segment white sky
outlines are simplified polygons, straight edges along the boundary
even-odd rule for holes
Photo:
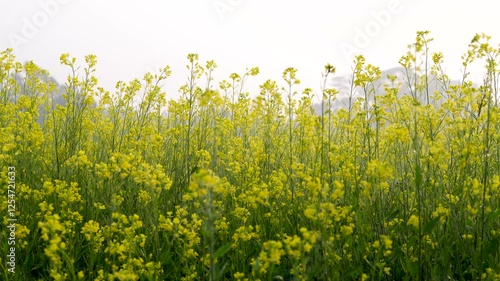
[[[413,42],[417,30],[430,30],[434,40],[430,51],[443,51],[448,75],[458,79],[461,72],[461,57],[475,33],[491,34],[494,45],[500,41],[499,16],[500,2],[489,0],[466,1],[396,0],[366,0],[342,1],[312,0],[308,1],[278,0],[161,0],[132,1],[122,0],[50,0],[14,1],[0,0],[0,51],[13,46],[19,61],[31,60],[46,69],[62,83],[69,71],[58,63],[60,54],[68,52],[83,65],[85,54],[96,54],[98,59],[97,76],[101,85],[111,91],[118,80],[127,81],[142,77],[145,72],[157,70],[161,66],[170,65],[174,73],[165,85],[169,97],[178,97],[177,90],[186,79],[187,53],[199,53],[201,63],[213,59],[219,66],[215,74],[217,83],[233,72],[243,73],[246,67],[260,66],[261,74],[247,82],[251,91],[268,78],[281,82],[281,72],[289,66],[297,68],[302,84],[319,92],[322,70],[326,63],[334,64],[339,75],[350,73],[353,57],[346,57],[340,46],[359,47],[369,63],[386,69],[397,66],[399,58],[405,54],[407,45]],[[368,29],[369,33],[362,47],[357,37]],[[483,73],[479,72],[472,78],[480,79]]]

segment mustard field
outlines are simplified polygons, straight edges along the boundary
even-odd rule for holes
[[[180,99],[168,99],[163,86],[169,83],[170,67],[129,82],[118,82],[115,89],[103,89],[95,76],[97,57],[88,54],[83,62],[65,53],[59,58],[70,74],[61,89],[35,62],[18,63],[11,48],[0,52],[0,210],[2,215],[0,238],[0,280],[500,280],[500,111],[499,102],[500,48],[492,45],[486,35],[475,35],[462,58],[464,76],[456,84],[445,74],[446,57],[433,50],[428,32],[419,32],[399,61],[402,74],[383,77],[381,70],[358,56],[354,59],[350,91],[336,89],[328,83],[335,75],[335,67],[327,63],[323,72],[324,88],[299,90],[300,78],[296,69],[286,68],[280,81],[268,80],[260,85],[260,92],[250,93],[244,89],[260,75],[257,66],[218,82],[216,62],[201,62],[196,54],[187,55],[187,82],[179,89]],[[475,84],[468,78],[468,66],[483,65],[484,81]]]

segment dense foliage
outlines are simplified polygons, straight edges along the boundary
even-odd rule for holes
[[[499,50],[491,46],[486,35],[476,35],[463,58],[464,76],[459,85],[452,85],[443,70],[443,54],[430,52],[428,32],[418,32],[414,43],[400,60],[404,79],[390,76],[384,86],[377,86],[382,72],[359,56],[353,61],[352,90],[344,94],[326,86],[336,69],[328,64],[324,73],[325,87],[319,91],[321,114],[314,113],[314,91],[306,89],[299,94],[296,68],[285,69],[282,82],[267,80],[253,98],[242,85],[260,72],[254,67],[242,75],[234,74],[216,85],[213,78],[216,65],[212,60],[203,65],[195,54],[188,55],[188,82],[180,88],[181,98],[167,101],[163,86],[171,72],[167,66],[157,74],[146,74],[142,80],[119,82],[111,93],[100,87],[95,76],[96,56],[85,56],[85,66],[80,70],[75,59],[64,53],[60,60],[71,72],[66,82],[63,105],[52,104],[58,89],[46,79],[47,73],[32,62],[20,64],[10,49],[0,53],[0,172],[1,252],[8,253],[8,199],[16,198],[16,274],[9,272],[4,253],[0,258],[0,275],[16,280],[435,280],[500,280],[500,110],[498,102]],[[474,63],[486,63],[484,84],[478,86],[467,80],[467,67]],[[9,167],[15,168],[15,198],[8,193]],[[350,96],[344,109],[330,106],[340,94]]]

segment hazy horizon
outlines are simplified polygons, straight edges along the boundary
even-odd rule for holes
[[[319,91],[323,66],[329,62],[337,68],[337,75],[350,74],[354,52],[360,51],[368,62],[384,70],[397,67],[399,58],[406,53],[407,45],[413,43],[417,30],[430,30],[430,37],[436,39],[430,44],[431,52],[443,52],[446,70],[450,77],[456,79],[461,75],[462,68],[460,58],[475,33],[485,33],[491,36],[494,46],[500,39],[500,31],[495,30],[494,15],[497,5],[485,0],[475,2],[474,6],[466,6],[467,1],[444,1],[436,3],[426,0],[399,0],[355,1],[338,5],[325,1],[298,2],[276,1],[271,2],[234,0],[196,1],[191,2],[150,0],[138,3],[134,1],[121,1],[41,0],[39,1],[2,3],[3,11],[9,11],[1,18],[0,49],[13,48],[19,61],[33,60],[62,83],[70,71],[59,63],[59,56],[66,52],[77,58],[79,65],[84,65],[84,55],[95,54],[98,60],[97,75],[101,86],[112,91],[116,82],[142,78],[144,73],[169,65],[174,72],[164,85],[170,99],[178,96],[177,90],[185,82],[187,53],[198,53],[201,63],[213,59],[219,67],[215,71],[215,83],[227,78],[231,72],[243,73],[246,68],[258,66],[262,72],[248,81],[249,89],[258,89],[258,85],[270,78],[281,83],[281,72],[288,67],[298,68],[298,78],[302,81],[300,88],[309,87]],[[481,67],[472,70],[471,79],[481,80]]]

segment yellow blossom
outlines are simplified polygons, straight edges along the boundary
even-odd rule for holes
[[[410,225],[416,228],[420,227],[419,226],[419,218],[415,215],[411,215],[409,219],[408,220],[407,225]]]

